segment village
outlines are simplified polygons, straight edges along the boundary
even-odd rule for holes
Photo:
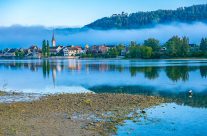
[[[138,44],[133,41],[128,45],[121,44],[115,45],[108,45],[104,44],[100,45],[87,45],[89,44],[83,45],[67,45],[65,46],[61,45],[57,45],[54,31],[53,30],[51,42],[47,40],[43,40],[42,47],[36,46],[38,45],[33,45],[26,49],[22,48],[7,48],[0,51],[0,58],[5,59],[30,59],[53,58],[69,58],[73,59],[82,58],[128,58],[151,59],[158,59],[179,58],[202,57],[206,57],[207,53],[207,38],[202,38],[200,45],[196,44],[190,44],[188,37],[182,37],[174,36],[168,40],[165,44],[161,45],[159,40],[152,38],[145,40],[143,44]]]
[[[81,55],[86,54],[97,54],[102,55],[100,54],[105,54],[111,49],[115,47],[115,45],[98,45],[88,46],[90,45],[81,46],[69,45],[71,46],[56,45],[56,41],[55,36],[53,31],[53,34],[51,42],[51,46],[49,46],[49,55],[47,55],[47,57],[56,58],[79,58]],[[8,48],[1,50],[0,51],[0,58],[21,58],[32,59],[36,59],[45,58],[43,51],[43,48],[41,48],[36,45],[33,45],[26,49],[22,48]],[[122,51],[122,55],[123,57],[126,53],[127,51],[125,47]]]

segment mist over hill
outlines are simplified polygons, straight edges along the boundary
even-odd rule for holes
[[[135,41],[138,43],[142,43],[145,39],[150,38],[154,38],[159,39],[161,43],[165,43],[168,39],[175,35],[182,36],[186,36],[190,38],[190,43],[195,43],[199,44],[202,37],[207,37],[207,4],[203,5],[197,5],[189,7],[179,8],[176,10],[160,10],[148,12],[139,12],[128,15],[124,13],[119,15],[114,15],[110,17],[106,17],[98,20],[82,28],[55,28],[55,35],[58,45],[80,45],[84,46],[87,44],[92,45],[109,44],[109,45],[122,43],[128,45],[131,41]],[[38,45],[40,48],[43,40],[47,40],[51,41],[52,33],[52,28],[49,28],[41,26],[25,26],[16,25],[8,27],[0,27],[0,49],[5,48],[26,48],[32,45]]]
[[[181,7],[175,10],[159,10],[155,11],[143,12],[132,13],[128,15],[127,13],[115,14],[110,17],[105,17],[97,20],[92,23],[85,26],[86,27],[94,29],[104,29],[102,30],[109,29],[131,29],[144,28],[153,27],[158,24],[166,24],[174,22],[191,23],[199,21],[202,22],[206,22],[207,20],[207,4],[202,4],[204,5],[196,5],[188,7]]]
[[[80,45],[85,46],[85,44],[93,45],[106,44],[117,44],[121,43],[128,44],[132,41],[137,41],[137,43],[142,43],[146,39],[152,37],[159,39],[163,43],[167,41],[170,38],[175,35],[182,36],[186,36],[190,38],[190,43],[200,43],[201,37],[207,37],[207,24],[200,22],[192,23],[194,24],[178,23],[174,22],[174,23],[162,25],[158,25],[152,28],[139,29],[123,30],[101,30],[85,29],[77,28],[59,29],[55,29],[55,36],[58,44],[65,45]],[[32,45],[38,45],[40,48],[44,39],[51,41],[52,35],[52,29],[39,26],[26,27],[20,26],[13,26],[11,27],[0,27],[0,48],[17,48],[21,47],[26,48]]]

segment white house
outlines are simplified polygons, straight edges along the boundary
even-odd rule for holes
[[[16,49],[8,49],[4,54],[3,56],[6,57],[15,57],[16,55],[15,56]]]
[[[50,55],[56,55],[60,52],[63,47],[64,46],[56,46],[54,47],[50,47],[49,52],[50,50]]]
[[[75,47],[64,47],[61,52],[62,56],[77,56],[75,55],[79,53],[79,49]]]

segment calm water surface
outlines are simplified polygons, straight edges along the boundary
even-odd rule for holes
[[[19,100],[27,100],[32,97],[37,98],[38,94],[43,95],[50,93],[75,93],[79,92],[112,93],[122,93],[139,94],[160,96],[168,98],[173,98],[175,101],[164,106],[155,107],[147,110],[147,118],[137,124],[131,121],[126,121],[124,126],[118,126],[118,131],[117,135],[139,135],[144,136],[151,135],[193,135],[191,136],[197,135],[202,136],[207,135],[207,60],[149,60],[145,61],[141,60],[78,60],[66,59],[64,60],[0,60],[0,90],[9,91],[23,92],[24,94]],[[0,97],[0,102],[4,102],[7,100],[19,101],[18,98],[11,98]],[[193,89],[193,96],[189,98],[188,91]]]

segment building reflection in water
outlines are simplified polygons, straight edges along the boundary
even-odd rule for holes
[[[96,63],[96,62],[91,63],[90,61],[86,61],[71,59],[66,60],[68,61],[58,60],[53,60],[31,61],[22,62],[20,61],[15,61],[4,63],[0,63],[0,67],[4,67],[4,68],[13,70],[22,69],[29,69],[33,72],[37,72],[39,70],[37,69],[42,69],[43,77],[46,78],[50,78],[50,74],[52,74],[53,81],[55,86],[57,76],[57,72],[61,72],[64,70],[69,70],[70,72],[75,71],[75,72],[80,71],[87,73],[94,72],[124,72],[128,71],[131,76],[132,77],[136,77],[138,73],[139,73],[143,74],[146,79],[152,80],[156,80],[160,75],[160,71],[164,71],[166,76],[172,81],[175,82],[181,81],[185,82],[189,80],[190,72],[196,71],[198,70],[201,78],[207,78],[207,66],[141,66],[143,67],[135,66],[127,66],[119,64]]]

